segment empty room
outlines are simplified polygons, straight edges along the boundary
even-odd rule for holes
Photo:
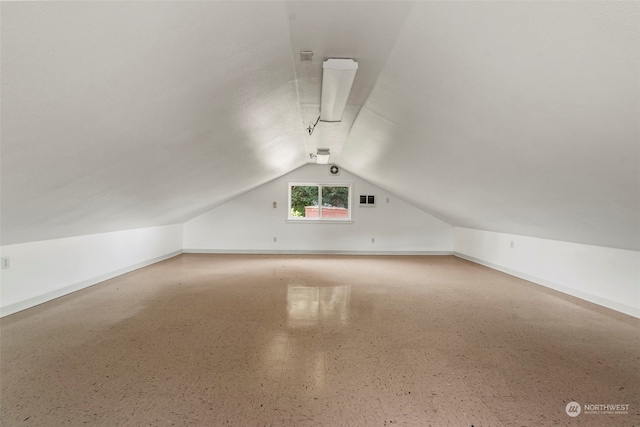
[[[0,191],[0,425],[5,426],[528,426],[640,426],[640,1],[271,1],[25,2],[0,2]]]

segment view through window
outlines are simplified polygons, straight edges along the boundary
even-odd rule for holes
[[[289,188],[289,219],[298,220],[336,220],[351,221],[351,216],[350,204],[351,196],[351,186],[344,184],[330,184],[290,183]]]

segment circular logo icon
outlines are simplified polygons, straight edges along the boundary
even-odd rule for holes
[[[574,401],[567,403],[565,410],[568,416],[573,417],[577,417],[581,412],[581,408],[580,404]]]

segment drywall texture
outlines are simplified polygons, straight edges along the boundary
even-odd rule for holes
[[[640,105],[640,4],[636,2],[453,2],[435,1],[416,3],[375,86],[358,117],[337,162],[362,177],[422,207],[455,226],[640,251],[640,127],[637,122]]]
[[[184,252],[196,251],[243,252],[323,252],[361,252],[372,253],[441,252],[450,253],[453,249],[452,227],[436,218],[344,170],[337,176],[329,176],[329,165],[306,165],[284,176],[255,189],[184,224]],[[287,221],[287,207],[288,185],[290,181],[338,183],[352,184],[354,199],[352,223],[298,223]],[[376,207],[358,207],[357,198],[360,194],[375,195],[377,199]],[[277,208],[273,208],[273,202],[277,202]]]
[[[167,226],[130,230],[28,243],[4,246],[0,248],[2,257],[10,257],[10,268],[1,270],[0,304],[2,316],[22,310],[124,273],[172,256],[181,252],[182,238],[182,225]]]
[[[2,2],[2,245],[178,223],[210,209],[214,204],[289,172],[309,160],[302,143],[304,128],[299,114],[285,3],[255,2],[90,2],[12,3]]]
[[[543,285],[636,317],[640,317],[640,252],[506,234],[455,227],[454,231],[455,253],[460,256]]]
[[[426,1],[422,2],[236,2],[1,2],[2,102],[1,228],[3,245],[184,222],[310,161],[307,154],[326,144],[338,165],[456,226],[636,250],[640,249],[640,130],[637,119],[640,102],[640,5],[637,1],[553,2]],[[319,123],[311,137],[305,129],[318,114],[322,61],[328,57],[353,58],[360,63],[344,123]],[[315,60],[302,64],[298,51],[312,48]]]

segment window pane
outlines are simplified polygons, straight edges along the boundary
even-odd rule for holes
[[[291,186],[291,217],[318,217],[318,186]]]
[[[322,187],[322,218],[349,218],[349,187],[328,187]]]

